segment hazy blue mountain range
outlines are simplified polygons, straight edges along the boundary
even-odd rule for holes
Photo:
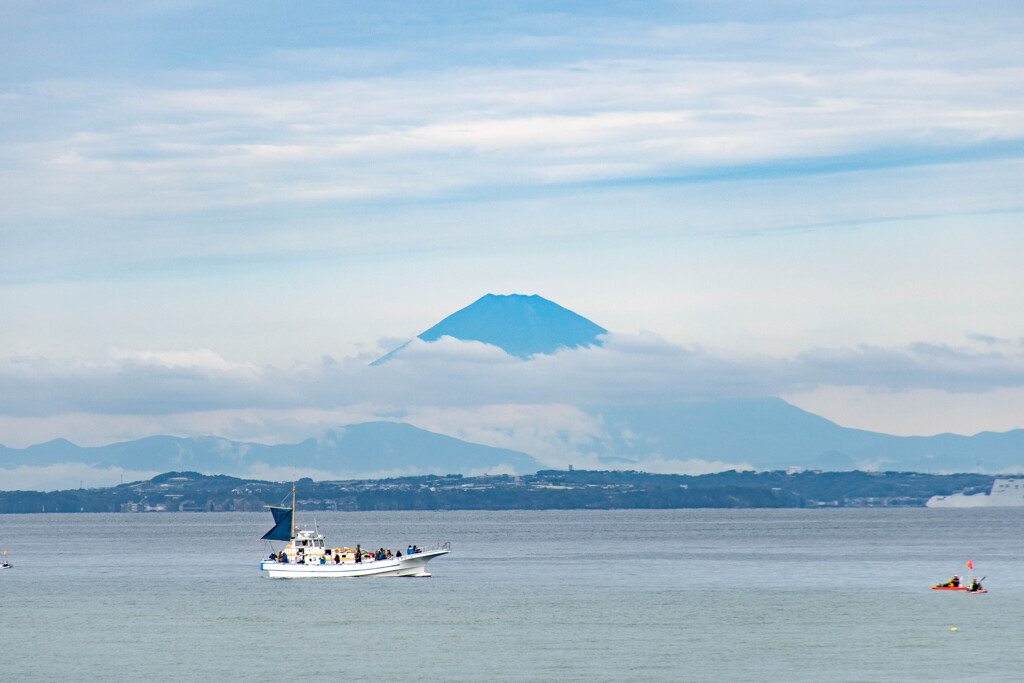
[[[845,428],[777,399],[749,399],[687,404],[590,407],[587,412],[602,417],[612,438],[592,444],[593,450],[618,469],[629,469],[621,463],[638,462],[654,456],[683,461],[691,459],[747,464],[759,470],[781,470],[791,466],[836,471],[858,469],[929,472],[1024,472],[1024,430],[968,436],[948,434],[926,437],[903,437]],[[190,470],[231,475],[247,474],[252,466],[312,468],[348,479],[385,472],[416,474],[470,474],[509,468],[522,475],[546,468],[526,453],[474,444],[395,422],[372,422],[341,427],[300,443],[269,446],[211,437],[191,438],[156,436],[98,447],[79,447],[63,438],[17,450],[0,446],[0,468],[74,463],[148,471]]]
[[[792,466],[836,471],[858,469],[928,472],[1024,472],[1024,429],[1001,433],[985,432],[971,436],[950,434],[904,437],[843,427],[776,398],[723,400],[702,403],[591,407],[587,412],[602,416],[613,438],[595,445],[603,460],[641,460],[657,454],[677,460],[697,459],[748,464],[760,470],[781,469]]]
[[[603,421],[607,435],[585,446],[611,468],[628,469],[652,458],[683,462],[693,459],[772,470],[794,467],[829,470],[872,469],[933,473],[954,472],[1024,472],[1024,430],[968,436],[948,434],[926,437],[903,437],[845,428],[775,398],[646,405],[607,405],[582,408]],[[61,439],[21,449],[0,447],[0,469],[73,463],[147,471],[193,470],[201,472],[247,476],[253,466],[313,469],[343,478],[365,478],[387,473],[418,474],[476,474],[511,470],[522,475],[547,467],[525,453],[469,443],[394,422],[373,422],[340,427],[302,443],[270,446],[211,437],[191,438],[157,436],[99,447],[83,448]],[[601,343],[602,327],[539,296],[487,295],[419,335],[426,342],[445,336],[493,344],[520,358]]]
[[[541,467],[532,457],[520,452],[474,444],[416,428],[408,424],[389,422],[369,422],[330,430],[321,439],[309,439],[298,444],[266,445],[210,437],[188,438],[157,436],[97,447],[79,447],[63,438],[17,450],[0,446],[0,468],[8,469],[24,465],[38,467],[70,462],[83,463],[98,467],[119,467],[135,470],[163,471],[183,469],[222,474],[246,473],[254,465],[262,464],[274,467],[312,468],[347,478],[369,473],[394,472],[421,474],[469,473],[496,469],[503,465],[519,473],[533,473]]]
[[[418,336],[423,341],[431,342],[447,336],[466,341],[478,341],[499,347],[509,354],[525,359],[538,354],[550,354],[561,348],[573,348],[602,344],[598,337],[608,331],[591,321],[540,296],[487,294],[468,306],[447,317]],[[402,350],[405,344],[373,362],[378,364],[389,359]]]

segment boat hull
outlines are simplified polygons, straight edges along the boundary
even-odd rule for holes
[[[404,557],[387,560],[367,561],[359,563],[352,562],[312,564],[280,563],[268,560],[261,561],[261,570],[270,578],[333,578],[374,576],[405,577],[429,577],[426,567],[427,562],[433,558],[449,553],[448,549],[425,551]]]

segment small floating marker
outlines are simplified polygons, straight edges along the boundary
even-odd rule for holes
[[[951,627],[950,631],[956,631],[958,630],[957,627]]]

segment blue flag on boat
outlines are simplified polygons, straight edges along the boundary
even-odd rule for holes
[[[275,507],[270,507],[274,518],[275,526],[264,535],[261,540],[290,541],[292,533],[293,508]]]

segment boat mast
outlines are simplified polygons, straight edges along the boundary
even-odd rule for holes
[[[292,519],[291,538],[294,539],[296,535],[295,530],[295,505],[296,485],[293,480],[293,494],[292,515]]]

